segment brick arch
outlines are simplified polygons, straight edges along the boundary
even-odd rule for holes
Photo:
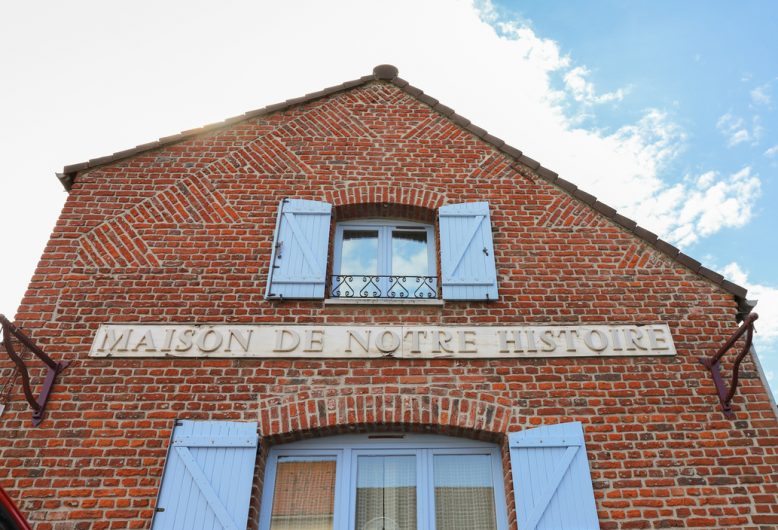
[[[328,194],[327,199],[337,208],[342,208],[354,205],[371,204],[385,204],[402,205],[435,211],[446,202],[443,194],[434,191],[403,186],[365,185],[361,182],[359,185],[351,186],[344,189],[333,191]]]
[[[334,208],[334,218],[338,221],[342,221],[356,219],[379,218],[389,218],[416,221],[429,224],[435,224],[437,210],[413,205],[400,204],[391,202],[380,202],[378,203],[365,203],[336,206]]]
[[[429,394],[413,394],[401,393],[399,387],[395,393],[382,393],[352,394],[349,387],[333,395],[333,388],[319,390],[310,390],[267,397],[260,402],[259,435],[273,443],[280,443],[313,437],[360,432],[376,432],[392,430],[435,433],[494,441],[500,441],[510,422],[511,408],[498,402],[481,400],[447,389],[445,395],[437,395],[434,388]]]

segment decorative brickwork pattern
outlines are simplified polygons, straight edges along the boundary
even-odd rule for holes
[[[311,169],[307,166],[290,150],[284,144],[280,139],[271,135],[264,137],[259,141],[252,143],[245,149],[232,156],[241,164],[251,166],[259,174],[311,174]]]
[[[370,138],[376,135],[356,116],[363,106],[347,105],[343,100],[348,98],[333,100],[327,107],[317,107],[301,115],[296,119],[280,127],[278,131],[279,136],[290,138],[308,137],[313,138]]]
[[[570,196],[560,196],[555,199],[547,208],[546,212],[539,221],[539,225],[549,228],[558,228],[581,229],[603,226],[607,222],[600,214],[584,204]]]
[[[82,237],[79,246],[77,263],[81,266],[115,268],[140,267],[156,267],[160,265],[157,258],[138,234],[125,216],[120,216],[111,221],[100,226]]]
[[[737,304],[732,292],[672,259],[585,200],[573,187],[541,178],[538,164],[517,167],[515,158],[479,138],[488,136],[452,111],[398,79],[366,81],[301,104],[289,104],[209,130],[103,165],[83,165],[17,315],[17,321],[51,356],[75,361],[58,379],[42,427],[31,429],[29,410],[16,385],[0,422],[0,482],[40,530],[149,528],[174,418],[259,421],[263,444],[338,432],[402,429],[503,440],[505,433],[530,426],[576,420],[583,423],[602,530],[669,528],[728,528],[764,530],[778,526],[778,422],[751,360],[744,363],[732,421],[722,417],[712,382],[696,358],[714,352],[734,330]],[[448,302],[443,306],[335,306],[316,301],[268,301],[263,298],[279,201],[285,197],[329,201],[338,219],[366,216],[405,217],[433,223],[436,210],[444,204],[489,201],[500,298],[490,303]],[[477,325],[668,322],[679,355],[667,358],[424,360],[91,359],[87,356],[98,325],[109,322]],[[256,525],[263,466],[259,458],[252,502],[252,525]],[[510,467],[504,467],[511,528],[515,530]],[[0,358],[0,381],[11,371],[10,362]]]
[[[622,258],[616,268],[629,269],[664,269],[672,267],[666,258],[662,257],[659,253],[645,245],[635,244],[628,251],[624,253]]]
[[[154,230],[161,230],[163,226],[199,225],[204,227],[208,225],[230,224],[236,222],[236,213],[225,201],[219,192],[212,188],[209,182],[201,176],[195,176],[182,179],[123,214],[113,218],[81,237],[77,264],[86,267],[121,269],[136,267],[159,267],[161,263],[148,244],[137,231],[136,226]]]
[[[442,116],[436,115],[432,115],[403,135],[403,139],[428,139],[456,141],[468,133],[455,125]]]

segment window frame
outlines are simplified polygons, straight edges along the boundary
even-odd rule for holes
[[[503,477],[503,467],[500,449],[496,444],[447,436],[403,433],[375,433],[362,435],[343,435],[299,441],[271,447],[267,455],[260,511],[259,530],[269,530],[271,519],[278,458],[286,456],[336,456],[336,471],[333,522],[333,528],[355,530],[357,460],[358,456],[377,456],[416,455],[417,530],[433,530],[435,526],[434,455],[487,455],[490,459],[497,530],[508,530],[507,507]]]
[[[395,274],[391,271],[392,257],[392,232],[406,228],[416,232],[424,230],[427,237],[427,273],[421,276],[433,277],[434,297],[425,298],[405,297],[392,297],[387,294],[391,286],[386,277],[380,280],[379,287],[381,296],[377,297],[334,297],[338,298],[375,299],[440,299],[437,254],[437,241],[434,224],[395,218],[369,218],[340,221],[336,221],[333,245],[332,274],[329,288],[331,293],[336,289],[335,276],[404,276]],[[349,274],[341,273],[343,246],[343,235],[346,230],[362,230],[377,231],[377,273],[355,273]]]

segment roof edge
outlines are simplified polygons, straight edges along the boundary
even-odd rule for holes
[[[620,214],[613,208],[601,202],[594,196],[580,189],[574,184],[559,177],[557,173],[543,166],[503,140],[492,135],[455,111],[398,76],[399,72],[395,65],[383,64],[375,67],[372,74],[279,103],[274,104],[198,128],[188,130],[109,155],[66,166],[56,175],[66,190],[70,191],[77,176],[80,172],[120,161],[148,151],[157,149],[258,117],[285,110],[295,106],[304,104],[375,81],[382,81],[390,83],[434,110],[522,165],[547,182],[560,188],[578,200],[586,204],[627,231],[633,234],[676,262],[734,296],[738,304],[737,320],[739,321],[752,310],[757,303],[746,299],[747,289],[725,279],[723,275],[705,267],[698,261],[683,253],[678,248],[638,225],[635,221]]]
[[[78,173],[114,163],[143,153],[171,145],[204,134],[235,125],[253,118],[264,116],[275,112],[284,111],[294,106],[304,104],[377,80],[386,80],[387,71],[381,67],[390,67],[390,65],[382,65],[374,69],[374,74],[365,76],[298,97],[246,112],[240,115],[168,136],[105,156],[96,158],[83,162],[66,165],[61,172],[54,173],[62,184],[66,191],[70,191]],[[395,77],[398,71],[394,66],[394,73]]]

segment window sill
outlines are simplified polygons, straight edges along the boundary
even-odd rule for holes
[[[377,298],[328,298],[324,300],[324,306],[426,306],[441,307],[445,305],[445,301],[438,299],[413,299],[401,298],[397,299]]]

